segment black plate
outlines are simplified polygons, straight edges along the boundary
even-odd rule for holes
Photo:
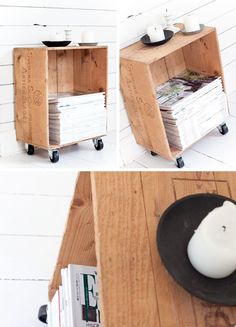
[[[141,42],[146,45],[151,46],[158,46],[162,45],[166,43],[174,36],[174,32],[173,32],[169,30],[164,30],[165,39],[161,41],[155,42],[151,42],[149,37],[148,34],[146,34],[141,38]]]
[[[43,44],[48,47],[64,47],[70,44],[72,42],[70,41],[42,41]]]
[[[160,256],[165,267],[178,284],[195,296],[205,301],[217,304],[232,306],[236,306],[236,272],[226,278],[220,279],[212,279],[204,276],[195,270],[188,259],[187,250],[188,243],[194,232],[206,215],[216,207],[222,206],[223,202],[227,200],[236,203],[231,199],[219,195],[211,194],[196,194],[181,199],[172,204],[163,214],[160,221],[157,232],[157,244]]]

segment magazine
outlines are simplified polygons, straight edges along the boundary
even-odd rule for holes
[[[215,76],[210,76],[190,71],[185,71],[185,72],[171,79],[157,88],[156,93],[162,116],[163,121],[170,146],[183,150],[198,140],[219,125],[223,123],[229,114],[227,100],[223,88],[221,77]]]

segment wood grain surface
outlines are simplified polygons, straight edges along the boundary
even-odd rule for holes
[[[65,228],[62,242],[56,265],[52,279],[49,286],[49,299],[52,299],[61,282],[61,269],[68,266],[69,263],[73,264],[88,265],[96,265],[96,260],[94,238],[94,226],[92,200],[90,174],[85,172],[80,174],[78,178],[74,196],[72,201],[70,210]]]
[[[175,51],[180,49],[205,36],[215,31],[215,28],[211,27],[205,27],[203,31],[197,34],[187,36],[180,33],[175,34],[173,38],[168,42],[162,46],[154,47],[148,47],[140,41],[133,44],[121,50],[121,58],[133,60],[143,62],[149,64],[155,61],[157,61],[167,56]]]
[[[148,149],[160,154],[164,157],[171,160],[173,158],[167,138],[158,103],[156,99],[156,95],[152,78],[150,67],[140,62],[134,62],[123,59],[121,59],[121,87],[124,98],[131,127],[136,139],[137,143],[144,146]]]
[[[102,321],[103,327],[228,327],[234,327],[236,323],[236,308],[211,304],[203,301],[193,296],[178,285],[166,271],[160,259],[156,245],[156,232],[159,220],[164,210],[176,200],[188,195],[205,192],[219,194],[236,199],[236,173],[216,172],[96,172],[92,173],[81,173],[76,187],[75,196],[68,220],[57,265],[51,285],[49,297],[59,285],[60,280],[59,276],[60,268],[69,263],[97,264],[99,278]]]
[[[140,173],[92,173],[93,203],[94,203],[96,248],[100,281],[100,289],[102,301],[102,316],[103,326],[154,326],[159,327],[158,310],[157,306],[155,285],[149,243],[141,181]]]
[[[48,111],[48,94],[47,81],[48,77],[47,62],[47,52],[45,48],[36,49],[36,48],[26,49],[28,48],[20,49],[14,49],[14,68],[15,90],[16,123],[16,130],[17,140],[37,146],[45,148],[49,147]]]
[[[176,326],[181,327],[233,327],[236,323],[236,308],[230,307],[225,307],[207,303],[192,296],[178,285],[168,274],[162,264],[156,248],[156,229],[161,215],[166,208],[176,200],[191,194],[202,193],[212,193],[219,194],[236,199],[236,173],[211,173],[213,172],[169,173],[163,172],[161,173],[142,173],[142,181],[144,194],[147,222],[152,256],[156,287],[157,287],[157,296],[161,326],[166,327]]]

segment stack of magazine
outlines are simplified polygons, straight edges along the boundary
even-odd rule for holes
[[[171,79],[157,88],[156,93],[169,143],[173,147],[183,150],[201,138],[213,129],[224,122],[228,114],[228,108],[226,95],[223,91],[223,87],[221,77],[209,76],[189,71],[185,71],[185,72]]]
[[[61,276],[62,284],[55,294],[51,302],[48,303],[47,322],[49,327],[101,327],[100,317],[97,270],[96,267],[75,265],[70,264],[68,267],[61,270]]]
[[[106,120],[105,99],[105,95],[102,91],[98,93],[83,94],[75,93],[63,93],[51,94],[49,97],[49,135],[50,143],[60,145],[75,142],[92,138],[98,136],[106,135]]]

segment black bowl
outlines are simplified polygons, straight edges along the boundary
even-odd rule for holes
[[[161,41],[156,42],[152,42],[150,41],[150,37],[146,34],[140,39],[142,43],[148,46],[158,46],[162,45],[166,43],[174,36],[174,32],[169,30],[164,30],[165,39]]]
[[[48,47],[63,47],[67,46],[72,42],[70,41],[42,41],[43,44]]]
[[[193,295],[205,301],[216,304],[232,306],[236,306],[236,271],[228,277],[221,279],[213,279],[204,276],[194,269],[189,260],[187,253],[187,245],[194,232],[207,214],[215,208],[223,205],[224,201],[228,200],[235,204],[236,202],[226,197],[214,194],[196,194],[181,199],[173,203],[163,214],[160,220],[157,231],[157,245],[161,259],[166,269],[176,282]]]

